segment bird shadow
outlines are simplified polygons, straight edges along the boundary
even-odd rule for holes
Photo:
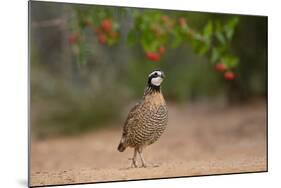
[[[126,170],[141,169],[148,169],[157,168],[161,166],[159,165],[149,165],[151,166],[141,167],[129,167],[119,168],[119,170]]]

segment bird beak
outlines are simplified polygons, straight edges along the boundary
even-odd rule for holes
[[[165,78],[165,76],[164,72],[161,72],[161,78]]]

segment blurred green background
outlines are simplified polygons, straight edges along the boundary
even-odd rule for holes
[[[43,138],[61,135],[73,135],[103,127],[112,126],[121,126],[128,110],[136,101],[142,97],[148,74],[154,69],[162,69],[167,76],[162,86],[162,90],[168,103],[180,105],[198,101],[204,102],[217,101],[223,101],[226,105],[241,104],[257,99],[266,100],[267,94],[267,17],[178,11],[142,9],[117,7],[40,2],[31,2],[30,46],[31,56],[31,112],[32,134],[37,138]]]

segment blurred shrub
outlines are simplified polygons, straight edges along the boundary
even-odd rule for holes
[[[163,90],[167,100],[177,103],[205,99],[211,100],[217,97],[225,96],[228,100],[245,101],[257,96],[266,96],[267,92],[266,84],[267,80],[267,19],[263,17],[242,16],[234,15],[162,10],[134,9],[130,8],[49,3],[45,2],[32,2],[31,47],[31,109],[33,133],[40,137],[64,134],[74,134],[111,124],[112,121],[117,125],[122,112],[132,101],[141,97],[147,81],[147,75],[154,69],[162,69],[167,76],[163,84]]]
[[[33,132],[37,138],[43,138],[47,136],[66,135],[70,135],[75,134],[93,129],[100,128],[108,124],[119,119],[123,107],[124,109],[124,102],[128,96],[125,89],[116,82],[110,71],[103,72],[103,71],[93,73],[93,75],[81,84],[75,82],[69,82],[69,78],[59,77],[53,75],[47,72],[33,68],[32,73],[31,93],[32,107],[32,124]]]
[[[186,46],[180,50],[178,49],[177,55],[178,59],[175,59],[173,50],[167,54],[165,61],[156,64],[147,62],[145,60],[141,61],[132,62],[128,64],[126,77],[128,77],[126,84],[134,93],[136,97],[143,93],[144,87],[147,82],[147,75],[154,69],[160,69],[164,71],[166,75],[166,79],[164,81],[162,85],[162,89],[167,100],[175,102],[183,102],[197,100],[204,98],[216,97],[219,95],[223,94],[224,80],[220,78],[214,70],[212,65],[205,62],[204,63],[204,59],[198,58],[191,58],[195,55],[190,53],[190,58],[187,60],[180,57],[184,57],[187,49]]]
[[[90,36],[84,33],[89,28],[93,30],[100,45],[112,46],[120,42],[119,37],[122,33],[126,37],[129,45],[139,44],[144,51],[146,58],[152,62],[157,62],[161,61],[168,48],[166,47],[178,48],[185,44],[190,44],[196,54],[207,57],[212,64],[218,64],[222,67],[218,72],[223,73],[226,80],[233,80],[235,77],[234,69],[238,66],[239,58],[231,53],[230,48],[235,29],[239,21],[239,17],[235,16],[228,16],[223,19],[219,19],[207,18],[205,24],[199,29],[195,29],[189,22],[190,17],[186,14],[179,14],[175,11],[166,12],[159,10],[145,10],[122,8],[117,9],[112,7],[96,6],[91,7],[87,6],[75,6],[74,10],[76,17],[72,19],[70,26],[72,32],[69,36],[69,42],[73,47],[73,54],[79,59],[75,62],[81,64],[86,63],[87,55],[85,52],[85,44]],[[124,31],[121,19],[131,22],[132,27],[128,27]]]

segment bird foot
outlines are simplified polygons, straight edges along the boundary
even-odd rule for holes
[[[138,166],[136,160],[133,158],[131,158],[127,159],[132,161],[130,167],[128,168],[138,168]]]
[[[142,168],[153,168],[161,166],[159,164],[151,163],[146,163],[144,164],[143,164],[139,167]]]

